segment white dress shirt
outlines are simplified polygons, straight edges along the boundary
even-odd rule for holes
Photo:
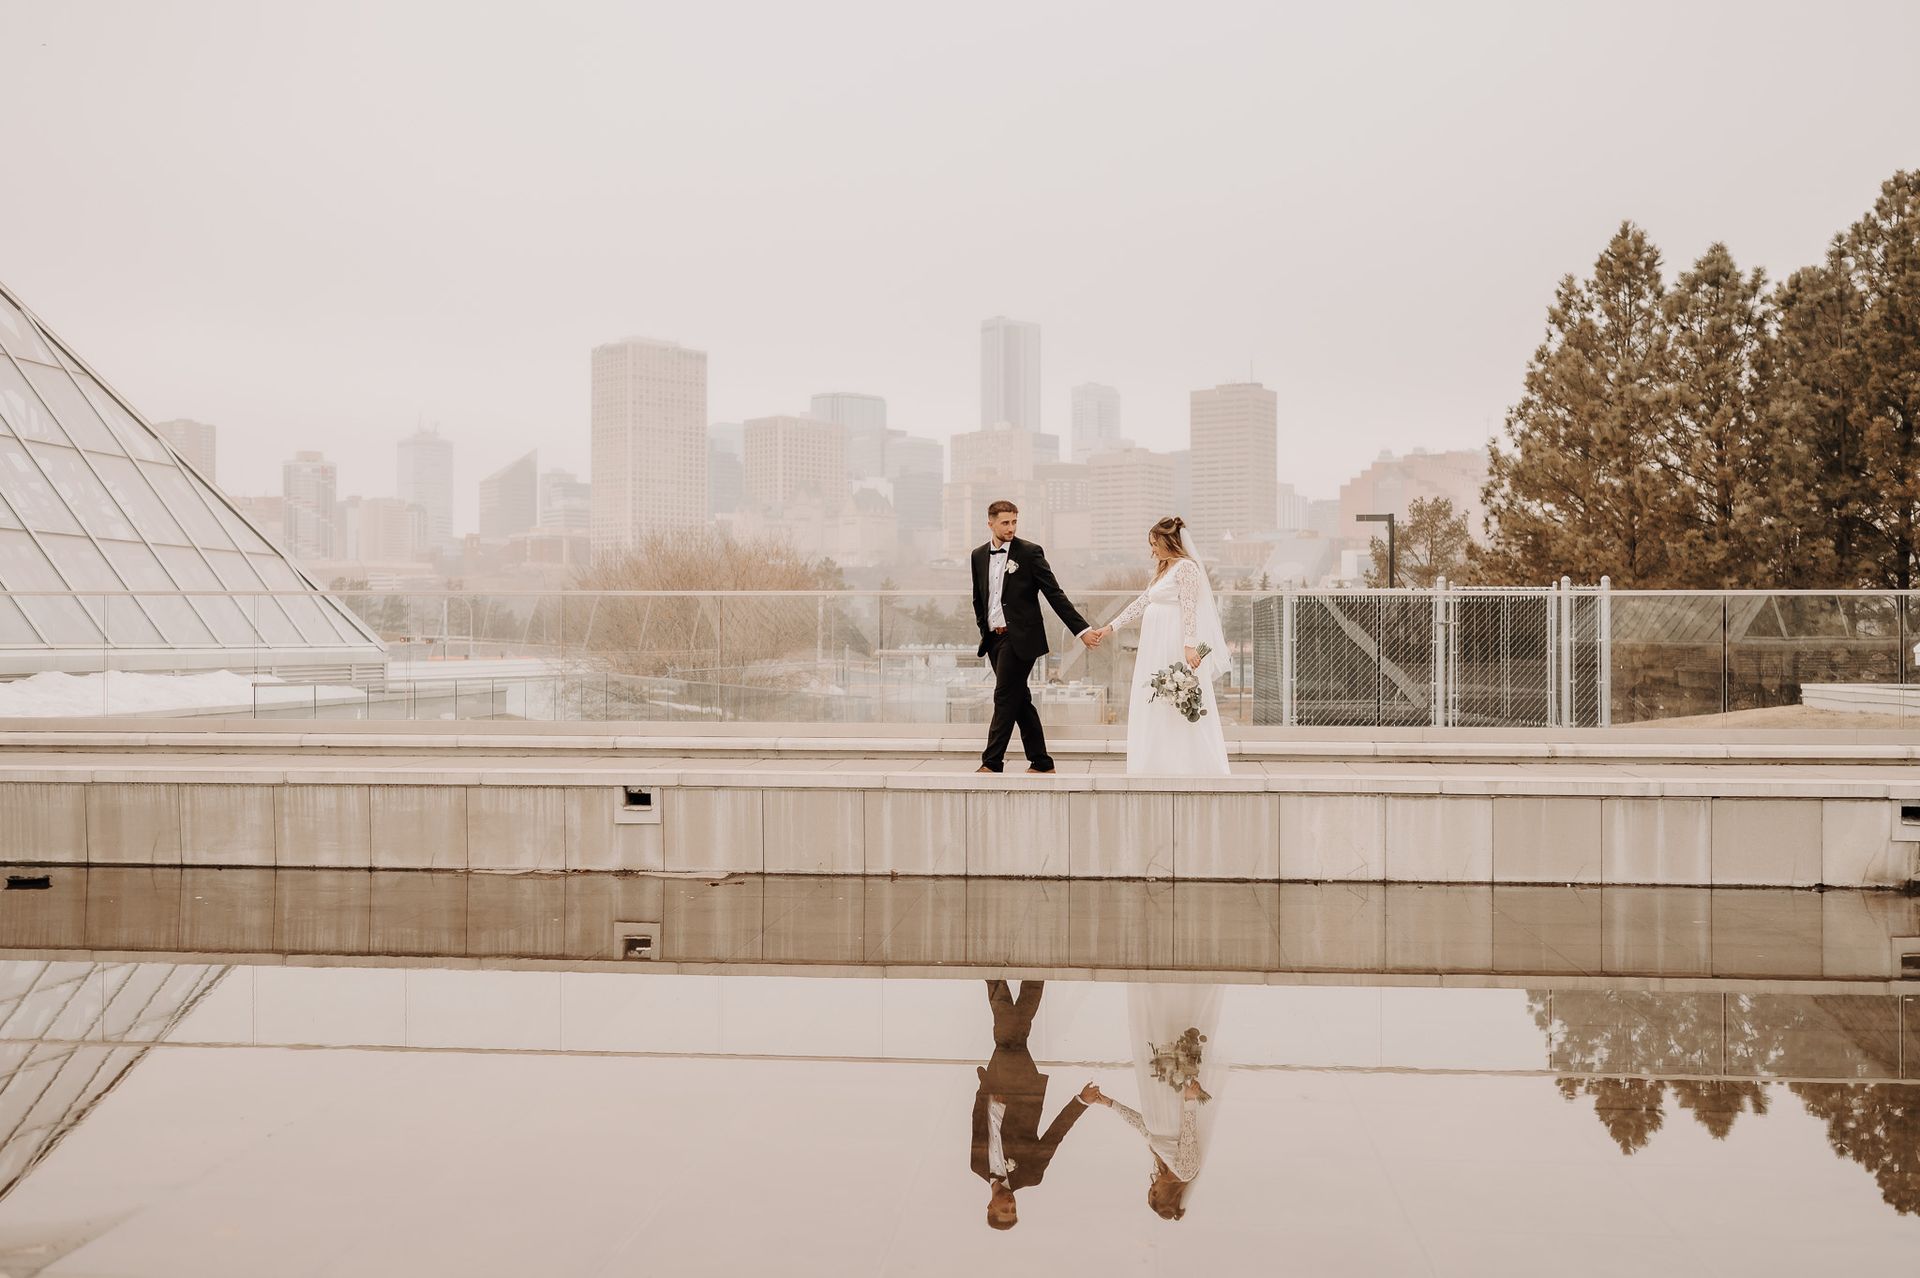
[[[989,1104],[988,1143],[988,1166],[993,1178],[1006,1182],[1015,1166],[1005,1155],[1002,1136],[1002,1124],[1006,1106],[998,1097],[992,1097]]]
[[[990,631],[1004,628],[1006,624],[1002,601],[1003,584],[1010,558],[1010,551],[1002,544],[991,544],[989,548],[989,582],[987,622]]]

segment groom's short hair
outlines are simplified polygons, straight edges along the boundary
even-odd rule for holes
[[[995,518],[1004,513],[1018,513],[1018,508],[1013,502],[1003,499],[991,502],[987,509],[987,515],[989,519]]]

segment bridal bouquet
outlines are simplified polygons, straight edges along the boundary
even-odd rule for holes
[[[1173,704],[1174,708],[1192,723],[1208,713],[1204,706],[1203,688],[1198,672],[1183,659],[1149,675],[1147,683],[1151,690],[1149,700],[1169,699]],[[1209,646],[1203,643],[1195,649],[1203,661],[1210,651]]]

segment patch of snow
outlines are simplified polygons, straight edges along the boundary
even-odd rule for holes
[[[58,672],[44,672],[0,685],[0,718],[46,718],[153,713],[204,708],[253,705],[255,684],[269,684],[292,689],[274,676],[251,676],[226,670],[192,674],[156,674],[137,672],[112,672],[75,675]],[[362,695],[355,688],[321,687],[322,699],[343,694]],[[311,688],[300,687],[299,694],[313,696]]]

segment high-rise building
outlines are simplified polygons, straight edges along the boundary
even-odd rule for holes
[[[1238,383],[1190,392],[1191,483],[1193,511],[1188,517],[1201,541],[1217,545],[1220,541],[1269,532],[1275,528],[1277,497],[1277,394],[1257,383]]]
[[[1292,483],[1280,483],[1278,487],[1276,518],[1276,528],[1285,531],[1305,530],[1309,527],[1311,500],[1298,492]]]
[[[949,473],[953,481],[988,480],[1022,482],[1034,479],[1035,467],[1042,464],[1037,434],[1032,431],[1005,423],[975,431],[956,433],[950,440],[951,463]]]
[[[813,395],[809,414],[820,420],[834,423],[844,428],[846,463],[850,482],[886,477],[885,450],[889,434],[885,399],[879,396],[850,392],[832,392]]]
[[[1190,520],[1193,514],[1192,469],[1192,449],[1188,448],[1174,451],[1168,454],[1175,466],[1174,512]]]
[[[503,540],[537,526],[539,518],[539,480],[537,449],[523,455],[481,481],[478,494],[478,531],[481,538]]]
[[[1085,463],[1095,453],[1117,447],[1124,441],[1121,432],[1120,397],[1115,387],[1097,383],[1084,383],[1071,389],[1071,439],[1072,461]]]
[[[1045,483],[1037,479],[1009,480],[987,478],[951,481],[943,486],[943,539],[945,557],[962,562],[968,553],[987,538],[987,507],[994,500],[1011,500],[1020,512],[1018,536],[1044,544],[1051,538]]]
[[[176,453],[210,483],[216,483],[217,441],[216,426],[189,419],[175,419],[154,424],[154,429]]]
[[[980,425],[985,429],[1004,423],[1031,431],[1041,430],[1041,331],[1039,325],[997,316],[981,322],[981,388]]]
[[[942,489],[945,473],[944,449],[938,440],[910,435],[898,429],[889,429],[886,450],[886,477],[891,484],[898,531],[908,535],[941,529],[942,524]]]
[[[539,527],[586,532],[591,526],[591,487],[568,470],[554,469],[546,471],[540,476]]]
[[[829,512],[838,511],[849,495],[845,456],[845,429],[834,423],[796,415],[773,415],[744,422],[744,492],[747,509],[759,512],[779,511],[793,503],[810,502]]]
[[[416,561],[427,548],[425,512],[417,505],[392,497],[366,497],[349,496],[336,504],[335,532],[336,558],[362,563],[400,564]]]
[[[1094,546],[1102,556],[1126,560],[1140,560],[1147,552],[1147,530],[1174,511],[1175,462],[1169,456],[1129,445],[1096,453],[1089,463]]]
[[[708,509],[710,518],[736,514],[745,510],[744,470],[744,427],[739,423],[713,423],[708,430]]]
[[[708,511],[707,354],[666,341],[630,338],[594,347],[592,355],[592,544],[595,555],[629,549],[651,534],[705,525]]]
[[[450,551],[455,545],[452,523],[453,491],[453,444],[434,429],[422,428],[398,444],[396,492],[401,501],[419,505],[425,514],[427,529],[427,544],[436,551]]]
[[[333,523],[337,484],[337,468],[319,452],[301,451],[283,465],[283,515],[287,550],[298,559],[309,561],[331,558],[334,554]]]

